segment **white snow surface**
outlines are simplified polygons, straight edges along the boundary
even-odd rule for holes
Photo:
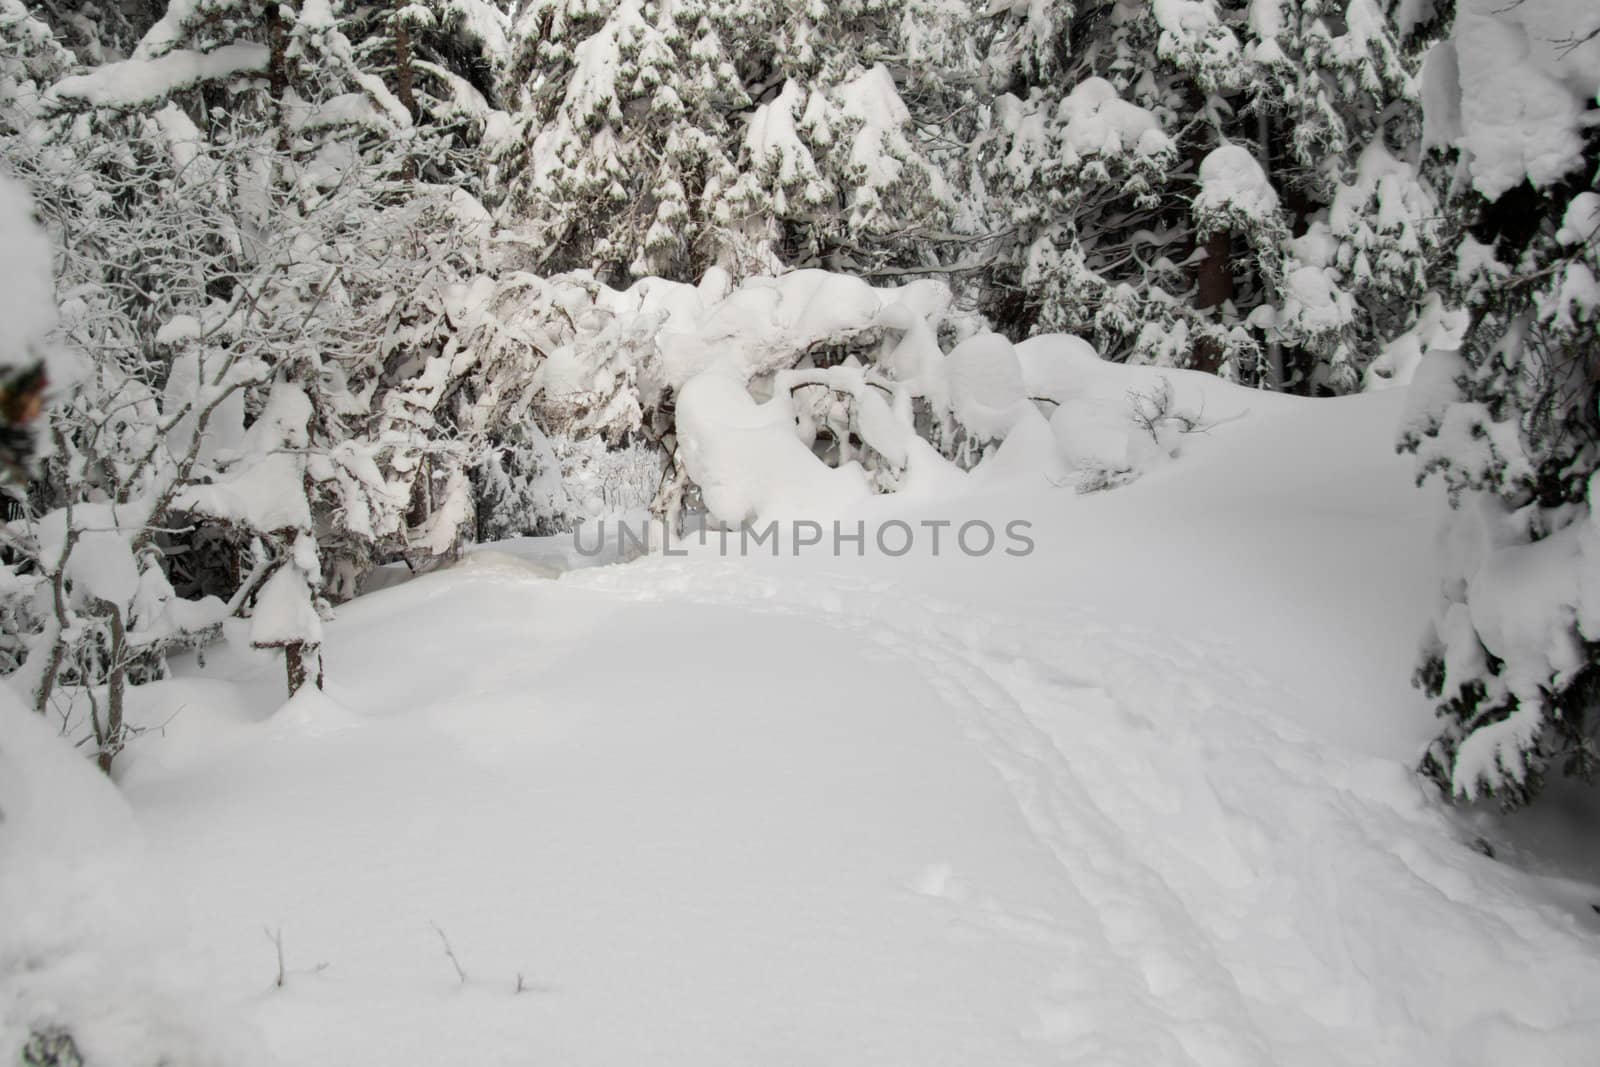
[[[974,335],[955,347],[946,358],[945,364],[954,411],[961,424],[982,438],[1004,438],[1028,406],[1021,365],[1013,346],[1002,336],[990,333]]]
[[[0,172],[0,246],[7,250],[0,260],[0,318],[6,325],[0,332],[0,370],[30,363],[42,354],[37,350],[56,323],[56,305],[51,270],[53,259],[48,236],[35,219],[33,204],[25,188],[13,179]]]
[[[169,893],[149,868],[135,819],[118,791],[55,734],[47,721],[24,709],[6,687],[0,687],[0,966],[0,1059],[20,1063],[20,1050],[33,1034],[68,1031],[86,1062],[146,1067],[213,1064],[247,1067],[266,1062],[256,1053],[261,1041],[241,1014],[214,1004],[190,954]]]
[[[53,99],[78,101],[95,106],[130,108],[162,99],[174,92],[206,82],[265,70],[269,59],[268,47],[240,41],[206,52],[175,50],[151,59],[137,58],[106,64],[84,74],[62,78],[52,86],[47,95]]]
[[[171,884],[221,1004],[250,1018],[279,1062],[304,1066],[481,1064],[1204,1065],[1208,1067],[1586,1065],[1600,1046],[1600,923],[1596,868],[1535,872],[1475,852],[1466,823],[1442,811],[1411,769],[1434,728],[1430,707],[1408,684],[1416,640],[1433,602],[1436,498],[1411,486],[1411,463],[1391,447],[1407,389],[1323,402],[1245,392],[1203,375],[1107,365],[1070,337],[1016,346],[1023,386],[1062,422],[1110,416],[1158,388],[1211,424],[1131,486],[1074,494],[1052,428],[1030,411],[973,476],[930,493],[836,499],[831,506],[868,530],[865,550],[723,556],[713,540],[640,561],[547,576],[569,554],[518,543],[345,605],[323,633],[328,693],[282,707],[282,665],[231,626],[230,645],[133,694],[138,722],[166,723],[123,753],[120,779],[150,856]],[[739,377],[708,372],[687,383],[748,421],[751,450],[778,447]],[[1030,522],[1031,554],[965,555],[962,524]],[[895,558],[876,550],[871,530],[896,519],[919,530],[914,551]],[[280,990],[262,925],[282,930],[289,976]]]
[[[1249,217],[1268,217],[1279,207],[1277,194],[1261,165],[1247,148],[1236,144],[1225,144],[1211,151],[1200,164],[1199,173],[1201,189],[1195,199],[1194,208],[1198,216],[1231,208]]]
[[[1172,149],[1172,140],[1161,128],[1159,119],[1148,110],[1120,99],[1114,87],[1103,78],[1091,77],[1080,82],[1061,100],[1057,118],[1065,125],[1061,137],[1067,161],[1076,162],[1082,156],[1116,155],[1125,151],[1151,155]]]
[[[1470,172],[1477,189],[1492,200],[1525,179],[1540,187],[1562,179],[1581,164],[1586,113],[1600,93],[1600,37],[1592,33],[1600,24],[1593,0],[1531,0],[1509,5],[1493,0],[1466,0],[1459,6],[1452,40],[1436,45],[1423,76],[1430,142],[1440,143],[1455,134],[1470,157]]]

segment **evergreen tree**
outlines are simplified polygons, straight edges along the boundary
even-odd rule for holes
[[[380,73],[415,125],[425,132],[426,146],[407,160],[408,173],[433,182],[449,183],[481,195],[484,141],[508,121],[497,98],[508,54],[509,17],[489,0],[390,0],[379,3],[353,5],[344,25],[360,67]]]
[[[1433,201],[1407,159],[1421,133],[1408,63],[1382,13],[1368,0],[1337,8],[1312,0],[1235,4],[1220,0],[1175,4],[1114,0],[1103,4],[1000,5],[990,53],[990,76],[1000,93],[988,113],[983,175],[1001,251],[981,283],[989,314],[1014,335],[1057,330],[1082,334],[1110,357],[1213,370],[1247,383],[1344,392],[1358,387],[1367,360],[1415,319],[1424,289],[1419,283],[1436,245]]]
[[[944,121],[952,95],[944,86],[974,65],[971,38],[959,36],[961,5],[925,0],[909,5],[864,0],[796,5],[771,0],[594,0],[543,0],[525,7],[514,26],[508,97],[518,102],[518,129],[497,161],[507,220],[526,227],[532,266],[541,271],[591,268],[615,284],[646,275],[693,281],[712,265],[738,277],[815,264],[864,273],[937,263],[919,244],[946,229],[955,205],[937,153],[930,150],[903,93],[911,94],[925,120]]]
[[[518,102],[518,127],[498,163],[510,216],[525,223],[534,266],[543,271],[588,268],[611,280],[650,274],[686,278],[731,252],[716,210],[719,191],[732,181],[735,165],[729,154],[729,113],[748,102],[723,49],[717,8],[710,3],[661,4],[635,0],[541,0],[523,9],[513,30],[511,81],[506,94]]]
[[[1508,809],[1532,800],[1556,772],[1591,780],[1600,765],[1600,529],[1594,514],[1600,506],[1600,272],[1600,137],[1583,116],[1596,104],[1571,89],[1581,71],[1591,85],[1600,66],[1600,47],[1534,50],[1520,22],[1527,10],[1466,4],[1444,63],[1431,65],[1430,122],[1446,132],[1474,186],[1464,207],[1479,211],[1472,233],[1463,242],[1454,280],[1473,313],[1460,352],[1433,354],[1420,372],[1403,447],[1419,456],[1419,480],[1439,476],[1454,507],[1447,528],[1447,571],[1441,599],[1422,648],[1417,681],[1437,702],[1442,728],[1422,767],[1453,798],[1493,797]]]

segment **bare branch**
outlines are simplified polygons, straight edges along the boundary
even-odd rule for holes
[[[435,923],[430,920],[429,924],[438,936],[442,944],[444,953],[455,971],[459,984],[463,986],[467,983],[467,975],[454,951],[450,942],[443,930]]]

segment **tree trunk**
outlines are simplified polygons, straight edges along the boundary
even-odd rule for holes
[[[419,111],[414,92],[414,77],[409,30],[400,16],[410,0],[395,0],[394,43],[398,99],[414,120],[418,117]]]
[[[107,618],[111,633],[110,660],[107,681],[107,713],[103,729],[97,718],[95,725],[99,747],[97,763],[101,771],[109,775],[115,757],[123,746],[125,697],[126,691],[126,629],[122,613],[116,604],[100,599],[96,605]]]
[[[1231,258],[1232,235],[1230,231],[1214,232],[1202,241],[1196,237],[1193,250],[1203,255],[1192,267],[1194,286],[1194,309],[1202,311],[1217,307],[1231,299],[1234,294]],[[1222,365],[1223,353],[1221,345],[1207,336],[1193,339],[1189,367],[1215,374]],[[1192,135],[1187,145],[1187,153],[1195,175],[1195,194],[1199,193],[1199,173],[1204,160],[1215,145],[1211,131],[1204,127]],[[1205,112],[1206,95],[1198,86],[1190,85],[1187,94],[1192,114]]]
[[[301,642],[295,642],[285,646],[285,657],[288,695],[292,699],[308,680],[313,680],[318,689],[322,689],[323,683],[319,646]],[[317,659],[315,679],[310,678],[310,665],[313,658]]]
[[[269,52],[268,74],[269,90],[278,127],[278,150],[287,153],[289,147],[289,137],[288,124],[283,101],[290,83],[288,52],[288,29],[283,18],[280,4],[288,0],[267,0],[265,18]]]
[[[395,0],[394,37],[397,89],[397,97],[414,122],[419,118],[419,110],[414,89],[414,71],[409,30],[400,15],[410,0]],[[402,176],[405,181],[414,181],[417,175],[416,158],[408,152],[403,163]]]
[[[1272,129],[1271,116],[1263,109],[1257,115],[1257,131],[1259,147],[1259,161],[1264,171],[1269,177],[1273,174],[1272,163]],[[1273,390],[1282,391],[1286,379],[1283,347],[1280,341],[1275,338],[1267,342],[1267,350],[1270,382],[1264,383]]]
[[[1210,235],[1200,246],[1205,256],[1194,268],[1196,285],[1195,307],[1200,310],[1218,307],[1232,298],[1234,291],[1231,257],[1232,233],[1224,230]],[[1215,374],[1223,361],[1221,347],[1214,339],[1202,337],[1195,342],[1191,366],[1195,369]]]

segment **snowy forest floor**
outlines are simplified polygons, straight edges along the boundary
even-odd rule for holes
[[[1430,597],[1437,500],[1411,486],[1411,462],[1392,453],[1398,393],[1336,401],[1274,403],[1195,438],[1181,459],[1122,489],[1081,496],[1036,474],[980,482],[962,499],[875,498],[867,518],[1030,520],[1034,554],[720,559],[712,552],[548,575],[522,542],[353,602],[327,630],[327,694],[280,707],[281,667],[227,648],[140,692],[142,721],[166,724],[124,754],[121,782],[214,994],[250,1015],[276,1058],[298,1067],[455,1064],[914,1065],[1591,1065],[1600,1042],[1600,854],[1561,794],[1543,812],[1510,820],[1442,810],[1410,770],[1433,729],[1430,707],[1407,683]],[[289,974],[280,990],[265,928],[280,931]]]

